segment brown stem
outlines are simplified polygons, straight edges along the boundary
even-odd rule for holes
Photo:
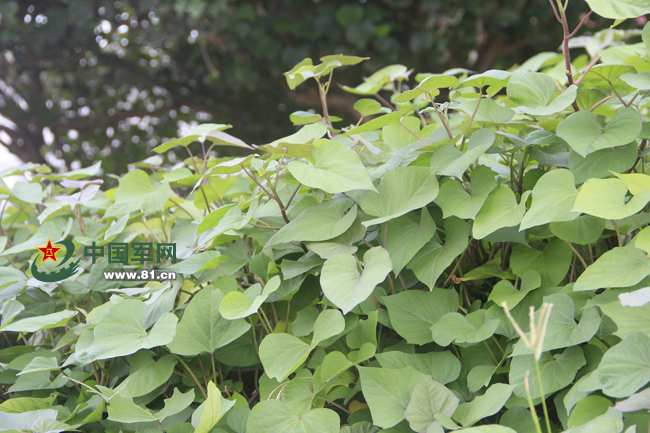
[[[584,268],[586,270],[588,266],[584,259],[582,257],[579,253],[571,243],[567,241],[565,241],[567,244],[571,249],[575,255],[580,261]]]
[[[388,277],[389,285],[391,290],[391,294],[396,294],[396,292],[393,280],[390,274],[390,273],[386,276]]]
[[[600,54],[599,56],[598,54],[586,68],[582,75],[576,80],[575,85],[579,86],[584,78],[587,74],[596,64],[601,58]]]
[[[607,95],[607,96],[596,103],[591,107],[590,106],[590,111],[593,111],[598,107],[610,99],[612,99],[612,97],[611,95]]]
[[[573,37],[587,20],[588,20],[593,12],[594,11],[589,11],[583,18],[580,22],[576,27],[573,32],[570,33],[569,37]]]
[[[391,109],[391,110],[395,110],[395,107],[392,105],[378,93],[377,92],[374,96],[382,103],[387,107]]]
[[[403,277],[400,272],[397,277],[399,280],[402,286],[404,291],[406,291],[408,290],[407,286]]]
[[[326,99],[325,94],[321,85],[320,81],[317,79],[319,95],[324,115],[324,118],[327,124],[332,128],[332,124],[329,116]]]
[[[405,125],[400,122],[399,125],[400,125],[404,128],[412,135],[424,144],[425,146],[429,144],[418,135]]]
[[[296,189],[295,189],[285,207],[285,210],[288,209],[296,194],[298,192],[302,185],[303,184],[299,183]]]

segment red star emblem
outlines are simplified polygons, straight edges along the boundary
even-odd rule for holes
[[[43,253],[43,258],[42,256],[41,264],[47,260],[47,259],[51,259],[57,263],[58,265],[58,261],[56,257],[56,253],[63,248],[61,247],[53,247],[52,243],[50,238],[48,238],[48,242],[46,246],[44,247],[37,247],[37,249]]]

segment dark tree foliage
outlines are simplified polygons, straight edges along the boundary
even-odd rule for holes
[[[481,71],[494,67],[507,67],[540,51],[556,51],[561,31],[546,0],[465,0],[461,2],[434,0],[307,1],[301,0],[247,1],[220,0],[214,1],[182,0],[174,2],[155,0],[6,0],[0,3],[0,111],[10,122],[0,122],[0,140],[24,161],[47,163],[62,170],[102,159],[104,172],[117,173],[126,171],[127,163],[145,159],[153,147],[165,139],[177,136],[179,126],[209,121],[234,124],[235,134],[250,143],[262,144],[263,137],[288,135],[293,127],[286,120],[286,112],[317,106],[318,96],[314,89],[288,93],[282,73],[307,56],[315,58],[334,52],[372,57],[359,68],[352,68],[339,81],[354,86],[380,66],[392,63],[408,64],[419,71],[438,72],[457,66]],[[331,112],[346,119],[354,97],[337,89],[330,94]],[[582,5],[575,5],[568,19],[578,22]]]

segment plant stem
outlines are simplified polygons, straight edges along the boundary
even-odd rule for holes
[[[614,220],[611,220],[616,232],[618,244],[620,248],[621,247],[623,246],[622,241],[620,230],[618,226]]]
[[[323,88],[319,80],[317,79],[316,79],[318,86],[319,95],[323,111],[325,122],[332,128],[332,124],[329,116],[326,99],[325,94],[323,90]]]
[[[539,368],[539,364],[537,358],[534,358],[535,362],[536,372],[538,380],[538,384],[540,389],[540,393],[542,401],[542,405],[547,429],[547,433],[552,433],[549,416],[547,407],[546,402],[541,375]]]
[[[208,380],[207,376],[205,372],[204,366],[200,357],[201,356],[196,357],[198,358],[199,363],[202,373],[204,381],[204,383],[206,387],[206,390],[208,387]]]
[[[535,409],[530,392],[528,378],[528,371],[525,378],[525,387],[527,395],[528,404],[529,404],[530,411],[537,433],[542,433],[542,431]]]
[[[211,357],[211,361],[213,376],[214,380],[216,380],[216,372],[215,367],[214,352],[210,352]],[[221,374],[220,377],[220,383],[223,383],[223,378]]]
[[[196,383],[204,398],[207,399],[207,395],[200,382],[194,373],[183,359],[179,356],[175,354],[174,355],[178,360],[186,369],[190,374],[194,382]]]
[[[571,249],[577,258],[579,259],[583,266],[585,270],[587,269],[588,265],[579,253],[571,243],[567,241],[565,241],[567,244]]]
[[[287,305],[287,309],[285,321],[285,328],[284,332],[287,333],[288,333],[289,320],[290,316],[290,309],[291,301],[289,298]]]

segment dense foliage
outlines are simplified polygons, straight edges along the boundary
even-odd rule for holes
[[[126,171],[125,161],[132,163],[150,156],[152,149],[166,138],[176,137],[188,124],[215,121],[234,124],[241,139],[256,144],[291,133],[287,114],[299,109],[312,108],[319,103],[315,89],[308,87],[287,93],[282,74],[306,56],[319,57],[333,52],[373,57],[365,64],[342,71],[350,83],[389,63],[403,63],[419,70],[438,71],[454,67],[466,67],[481,72],[494,66],[506,68],[539,52],[556,50],[561,31],[549,6],[538,0],[465,0],[459,3],[436,0],[392,0],[353,2],[346,0],[309,1],[299,0],[189,0],[177,1],[155,0],[3,0],[0,4],[0,110],[13,124],[0,123],[0,141],[25,162],[46,162],[59,170],[87,166],[101,159],[104,172],[120,174]],[[328,103],[349,121],[354,121],[353,98],[334,88]],[[588,7],[583,3],[570,8],[571,21],[578,21]],[[582,31],[596,25],[599,19],[593,16]],[[633,20],[623,26],[637,27]]]
[[[404,65],[390,65],[343,89],[358,97],[355,123],[347,126],[327,104],[336,73],[362,65],[365,58],[337,55],[302,61],[284,76],[290,88],[316,87],[323,115],[301,111],[290,114],[298,132],[255,148],[228,133],[229,124],[205,124],[156,148],[157,155],[138,163],[111,190],[96,179],[101,163],[58,175],[45,165],[29,164],[1,174],[25,177],[11,188],[0,182],[0,301],[2,305],[0,348],[0,431],[58,432],[67,430],[119,432],[336,433],[399,432],[435,433],[450,430],[497,433],[557,431],[618,433],[648,430],[650,367],[650,230],[648,161],[650,65],[650,24],[642,33],[607,29],[590,38],[570,40],[576,24],[569,26],[563,3],[553,5],[564,34],[564,54],[542,53],[511,69],[474,74],[462,69],[413,75]],[[647,1],[589,0],[596,14],[622,20],[650,13]],[[58,246],[61,267],[73,254],[81,270],[61,282],[43,282],[35,277],[63,271],[51,260],[41,264],[48,239]],[[104,273],[153,269],[179,274],[173,281],[113,281]],[[214,146],[231,146],[250,153],[245,157],[210,158]],[[108,263],[111,245],[131,245],[123,264]],[[175,255],[140,254],[146,244],[175,245]],[[587,52],[571,62],[568,46],[584,46]],[[172,151],[189,157],[172,165],[164,158]],[[389,100],[375,99],[381,89],[393,93]],[[604,50],[601,41],[617,41]]]

